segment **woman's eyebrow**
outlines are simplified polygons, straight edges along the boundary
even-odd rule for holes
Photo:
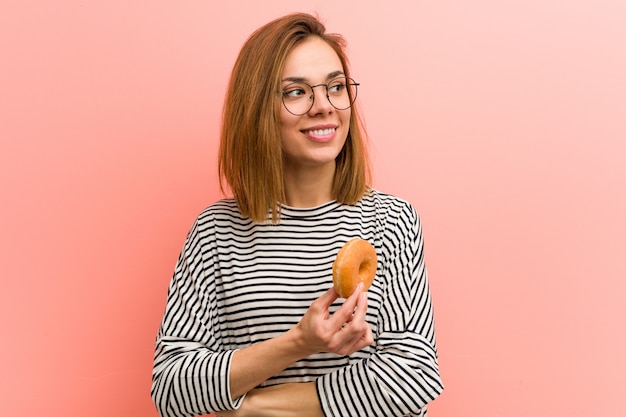
[[[308,82],[308,79],[304,77],[287,77],[282,80],[284,82],[289,82],[304,83]],[[343,71],[336,71],[329,73],[325,79],[330,80],[341,75],[345,75]]]
[[[343,75],[345,75],[343,71],[335,71],[327,75],[327,80],[330,80],[336,77]]]

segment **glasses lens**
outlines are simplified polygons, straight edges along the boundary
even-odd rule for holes
[[[302,115],[308,112],[312,104],[313,91],[309,85],[301,83],[291,83],[284,87],[282,97],[285,108],[291,113],[295,115]]]
[[[336,109],[343,110],[350,108],[356,98],[357,92],[357,84],[352,79],[345,77],[339,77],[332,80],[328,83],[328,97],[331,103]]]

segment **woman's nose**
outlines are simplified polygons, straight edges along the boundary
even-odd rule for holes
[[[309,114],[315,115],[313,114],[326,113],[330,112],[335,109],[330,102],[326,89],[322,88],[317,91],[313,90],[313,104],[310,110],[309,109]],[[327,87],[322,85],[321,86],[317,86],[314,88],[321,87]]]

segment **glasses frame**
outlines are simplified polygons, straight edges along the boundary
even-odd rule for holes
[[[326,91],[325,96],[332,107],[338,110],[346,110],[352,107],[352,106],[356,100],[358,93],[358,86],[361,84],[356,82],[353,78],[344,76],[339,76],[334,78],[327,83],[322,83],[314,85],[313,86],[305,82],[292,82],[288,84],[279,92],[281,95],[281,100],[286,110],[291,114],[295,116],[303,116],[311,110],[314,104],[315,98],[315,88],[324,86]],[[308,86],[311,90],[312,94],[309,97],[310,105],[305,112],[298,114],[291,111],[285,102],[286,89],[293,84],[296,84]],[[354,96],[350,97],[350,101],[348,107],[340,108],[335,106],[330,98],[328,90],[333,81],[344,78],[346,79],[345,87],[354,86]],[[348,95],[350,95],[350,91],[348,88]]]

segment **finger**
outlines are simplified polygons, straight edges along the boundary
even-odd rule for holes
[[[341,331],[338,333],[337,337],[341,337],[340,341],[339,341],[335,352],[344,355],[349,355],[370,345],[373,343],[373,337],[371,329],[368,323],[364,322],[361,323],[353,322],[343,327]]]
[[[356,306],[352,320],[361,320],[365,321],[368,305],[368,296],[367,292],[362,292],[358,297]]]
[[[355,308],[352,315],[348,318],[347,323],[351,322],[353,320],[365,320],[366,315],[368,306],[367,299],[368,301],[368,296],[366,291],[364,291],[358,296]]]
[[[333,287],[331,287],[315,301],[312,305],[316,305],[320,309],[327,312],[332,303],[339,298],[338,294],[336,292]]]
[[[370,345],[374,342],[371,327],[367,324],[366,330],[359,339],[358,338],[355,342],[351,347],[351,351],[350,354],[360,350]]]
[[[342,326],[343,324],[352,320],[352,316],[355,310],[356,305],[360,295],[363,291],[363,284],[359,283],[357,287],[353,293],[346,299],[342,305],[330,318],[331,322],[338,328]]]
[[[366,320],[367,306],[367,301],[368,297],[366,292],[363,292],[358,295],[358,302],[353,315],[342,327],[341,332],[344,339],[339,348],[349,353],[350,354],[367,346],[373,343],[373,338],[371,328]]]

